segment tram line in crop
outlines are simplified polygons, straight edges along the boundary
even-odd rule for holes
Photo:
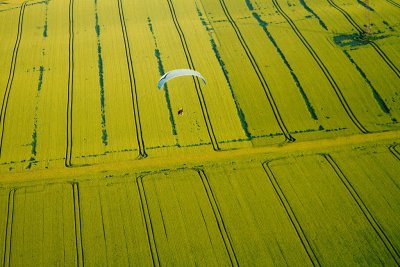
[[[197,95],[200,105],[202,112],[203,117],[205,122],[208,134],[214,150],[216,151],[220,150],[218,142],[216,137],[214,131],[203,93],[199,79],[197,77],[193,77],[193,79]],[[168,5],[172,19],[179,36],[181,43],[189,68],[194,70],[196,69],[192,59],[191,55],[185,36],[181,27],[178,20],[172,0],[167,0]]]
[[[318,117],[315,110],[300,81],[298,77],[281,49],[278,44],[276,40],[268,29],[268,23],[262,19],[258,12],[256,12],[252,3],[250,0],[246,0],[247,7],[266,35],[268,39],[274,47],[279,55],[282,61],[285,65],[291,76],[294,83],[299,91],[300,95],[301,95],[309,113],[312,119],[318,121]],[[321,24],[324,25],[326,24]]]
[[[26,1],[22,3],[20,10],[18,22],[18,27],[16,39],[14,46],[10,68],[9,74],[6,87],[2,101],[1,109],[0,114],[0,158],[1,156],[5,125],[7,109],[10,95],[14,79],[14,77],[19,49],[22,36],[23,29],[23,25],[25,9],[27,3]]]
[[[254,138],[249,130],[248,124],[246,120],[244,112],[240,106],[229,75],[227,68],[223,59],[222,58],[214,37],[212,36],[211,31],[214,30],[205,14],[205,11],[203,15],[196,2],[197,14],[203,26],[207,32],[209,37],[209,41],[215,57],[218,61],[226,81],[234,103],[237,111],[238,116],[240,120],[242,128],[248,140]]]
[[[75,182],[73,183],[72,184],[72,194],[74,205],[74,224],[75,236],[76,254],[77,266],[84,266],[84,253],[82,237],[82,233],[81,204],[79,185],[79,184]]]
[[[66,128],[67,132],[66,146],[65,165],[67,168],[72,166],[72,123],[73,118],[72,114],[73,110],[72,111],[73,103],[73,93],[74,63],[74,26],[73,24],[74,0],[70,0],[69,3],[69,59],[68,82],[68,91],[66,120],[67,122]]]
[[[372,46],[372,47],[379,55],[383,60],[396,75],[399,79],[400,77],[400,71],[396,66],[390,59],[386,54],[380,47],[380,46],[373,41],[372,40],[368,40],[368,44]],[[346,12],[343,8],[339,7],[336,3],[331,0],[327,0],[330,5],[341,13],[346,19],[359,33],[361,35],[365,34],[365,30],[355,22],[353,18],[351,17],[349,13]]]
[[[396,159],[400,161],[400,152],[397,150],[398,144],[393,144],[395,145],[390,145],[389,148],[388,148],[391,153]]]
[[[212,189],[209,183],[208,178],[204,170],[198,170],[197,172],[201,180],[214,215],[216,221],[227,252],[229,256],[232,266],[239,266],[238,260],[236,254],[232,245],[232,242],[226,229],[225,223],[222,216],[221,212]]]
[[[343,52],[346,57],[352,64],[361,77],[371,90],[376,102],[377,102],[381,110],[385,113],[391,116],[390,110],[387,106],[385,102],[368,78],[366,74],[352,57],[349,51],[349,50],[344,49]],[[308,12],[314,16],[315,18],[319,20],[319,23],[324,30],[328,30],[325,23],[324,23],[320,17],[312,11],[310,7],[308,7],[306,2],[303,0],[302,4],[306,10]],[[394,119],[393,117],[392,120]]]
[[[341,90],[330,72],[321,59],[306,39],[302,34],[293,21],[283,10],[276,0],[272,0],[273,3],[278,12],[284,17],[293,31],[303,44],[319,67],[327,79],[333,89],[339,100],[346,113],[353,123],[361,132],[365,134],[369,132],[361,123],[355,115],[351,109]]]
[[[385,0],[388,2],[398,8],[400,8],[400,4],[395,2],[396,1],[390,0]]]
[[[295,138],[291,135],[284,122],[281,116],[280,112],[274,99],[270,89],[254,57],[243,36],[240,30],[235,21],[229,12],[224,0],[219,0],[219,1],[224,13],[235,32],[235,33],[249,60],[254,70],[263,89],[272,110],[274,116],[282,133],[284,134],[286,141],[290,142],[294,142]]]
[[[2,262],[2,266],[6,267],[11,265],[11,260],[12,238],[12,234],[14,219],[15,201],[15,197],[16,189],[11,189],[9,192],[8,196],[7,211],[7,215],[5,227],[6,227],[5,231],[4,246],[4,252]]]
[[[272,161],[267,161],[261,164],[273,188],[283,207],[285,209],[286,213],[289,218],[291,223],[295,230],[313,266],[319,266],[321,265],[307,237],[288,200],[278,182],[269,164]]]
[[[134,68],[132,58],[130,44],[129,40],[126,26],[125,22],[125,18],[123,9],[122,0],[118,0],[118,8],[120,21],[124,42],[126,57],[127,64],[129,75],[131,94],[132,105],[134,118],[135,123],[136,135],[138,143],[139,153],[139,158],[146,158],[147,154],[145,149],[145,145],[143,136],[141,123],[140,118],[139,106],[138,101],[138,95],[136,85],[136,81],[134,72]]]
[[[371,213],[366,205],[350,182],[349,180],[339,166],[335,161],[330,154],[323,154],[322,156],[327,162],[331,167],[354,200],[373,229],[379,237],[384,244],[384,245],[391,255],[396,262],[396,263],[400,265],[400,256],[393,244],[387,236],[382,228]]]
[[[140,203],[142,211],[142,213],[145,223],[147,237],[153,264],[153,266],[160,266],[159,258],[156,241],[155,239],[153,225],[150,214],[147,197],[146,194],[143,183],[143,178],[144,180],[145,176],[139,176],[136,180],[140,199]]]

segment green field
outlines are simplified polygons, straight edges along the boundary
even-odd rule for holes
[[[0,163],[0,266],[77,265],[152,266],[226,265],[263,266],[396,266],[400,264],[400,1],[396,0],[132,0],[53,0],[35,1],[3,0],[0,4]],[[207,84],[196,78],[184,77],[171,80],[158,91],[157,80],[167,71],[180,68],[196,69],[206,78]]]

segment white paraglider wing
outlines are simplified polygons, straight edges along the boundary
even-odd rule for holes
[[[180,76],[195,76],[201,78],[206,84],[206,81],[204,77],[198,72],[194,70],[190,69],[175,69],[177,70],[173,70],[166,73],[160,78],[157,85],[159,90],[167,81]]]

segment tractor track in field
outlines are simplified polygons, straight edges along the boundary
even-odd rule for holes
[[[372,92],[373,96],[378,104],[381,110],[385,113],[391,116],[392,122],[394,119],[391,114],[390,110],[387,106],[385,102],[373,85],[369,79],[366,74],[362,69],[352,57],[348,50],[344,49],[343,52],[344,54],[347,58],[352,64],[364,81],[368,86]],[[318,20],[320,25],[323,29],[327,31],[328,29],[326,25],[322,19],[309,7],[305,1],[306,0],[301,0],[301,3],[305,10],[308,12]]]
[[[290,142],[294,142],[295,138],[291,135],[286,126],[282,118],[269,87],[262,73],[258,64],[255,59],[242,34],[240,30],[235,21],[229,12],[224,0],[219,0],[220,4],[227,19],[231,25],[234,30],[236,35],[250,62],[254,70],[263,89],[278,125],[285,137],[286,141]]]
[[[100,211],[100,215],[102,228],[103,237],[105,252],[105,262],[108,267],[110,264],[108,258],[108,247],[106,233],[105,225],[104,221],[104,217],[103,204],[101,194],[101,190],[102,189],[98,188],[97,192],[99,200]]]
[[[15,207],[14,209],[15,203],[15,195],[16,189],[11,189],[8,196],[7,213],[5,234],[4,243],[4,249],[3,262],[2,266],[6,267],[11,265],[11,256],[12,234],[14,218],[14,216],[13,218]]]
[[[202,183],[207,196],[208,200],[213,212],[216,221],[227,252],[229,256],[232,266],[239,266],[238,260],[235,252],[233,248],[231,240],[226,229],[225,223],[224,221],[214,194],[208,180],[208,178],[204,170],[198,170],[197,172]]]
[[[328,154],[322,154],[322,156],[327,162],[331,167],[345,187],[362,212],[365,217],[368,221],[370,225],[374,230],[384,244],[384,245],[391,255],[397,264],[400,265],[400,254],[397,252],[395,247],[385,233],[377,221],[373,216],[366,205],[352,185],[344,173],[339,166],[332,157]]]
[[[301,226],[290,204],[283,191],[279,185],[276,178],[269,165],[271,161],[267,161],[261,164],[276,194],[285,210],[287,215],[301,242],[313,266],[321,266],[316,255],[312,248],[310,243]]]
[[[26,1],[22,3],[20,10],[18,22],[18,27],[16,39],[14,46],[10,68],[9,74],[6,87],[3,98],[2,103],[0,114],[0,158],[1,156],[4,133],[7,109],[10,95],[13,83],[16,66],[20,43],[22,37],[23,25],[25,9],[27,3]]]
[[[26,6],[26,7],[31,6],[43,4],[45,4],[50,1],[52,0],[42,0],[44,1],[33,2],[27,3]],[[20,9],[22,7],[20,6],[13,6],[15,7],[11,7],[6,9],[0,9],[0,13],[4,12],[8,12],[16,9]],[[2,2],[1,0],[0,2]],[[27,2],[29,1],[25,1]]]
[[[296,35],[300,40],[304,46],[308,51],[323,73],[333,89],[340,102],[346,113],[355,126],[364,134],[369,133],[369,132],[361,123],[355,115],[351,109],[340,88],[326,66],[318,55],[302,34],[293,21],[283,10],[276,0],[272,0],[273,3],[278,12],[283,16]]]
[[[68,82],[68,89],[67,104],[66,121],[67,123],[66,128],[67,132],[66,139],[66,143],[65,166],[67,167],[72,167],[72,123],[73,115],[72,117],[73,97],[73,93],[74,63],[74,36],[73,13],[73,7],[74,0],[70,0],[69,3],[69,47]]]
[[[214,215],[219,231],[232,266],[239,266],[236,254],[235,253],[230,239],[226,230],[226,227],[221,214],[213,192],[208,181],[208,178],[203,170],[199,170],[191,169],[197,172],[198,176],[201,181],[208,199],[210,205]],[[136,180],[140,199],[140,203],[145,223],[149,247],[154,267],[155,266],[160,266],[161,265],[157,247],[156,239],[154,233],[154,229],[145,188],[142,180],[146,178],[146,175],[141,175]]]
[[[199,79],[197,77],[193,77],[193,79],[197,95],[200,105],[202,112],[203,117],[205,122],[208,134],[214,150],[219,151],[220,150],[218,142],[216,138],[207,107]],[[173,22],[178,33],[185,56],[190,69],[196,70],[185,36],[181,27],[178,20],[174,5],[173,6],[172,0],[167,0],[168,5]]]
[[[74,224],[75,236],[76,254],[77,266],[84,266],[84,252],[83,248],[82,231],[81,208],[80,192],[78,183],[75,182],[71,184],[72,186],[72,196],[74,204]]]
[[[143,178],[144,180],[145,176],[139,176],[136,180],[138,190],[140,199],[140,204],[142,211],[143,216],[145,223],[146,231],[148,242],[153,264],[153,266],[160,266],[159,256],[158,253],[157,246],[154,234],[153,226],[148,205],[148,202],[146,194],[143,183]]]
[[[343,53],[352,64],[356,70],[370,89],[375,100],[382,111],[387,114],[391,117],[392,121],[394,121],[394,119],[388,107],[382,97],[375,88],[371,81],[369,79],[366,74],[356,62],[353,58],[349,52],[349,50],[343,50]]]
[[[123,9],[122,0],[118,0],[118,8],[120,21],[124,42],[125,51],[130,83],[131,95],[132,105],[135,124],[136,134],[137,139],[138,143],[139,153],[139,158],[146,158],[147,154],[145,149],[145,145],[143,136],[141,123],[140,118],[139,106],[138,101],[138,95],[136,85],[136,81],[134,71],[133,61],[132,60],[130,44],[126,26],[124,13]]]
[[[300,81],[298,77],[275,39],[272,34],[268,29],[268,23],[262,19],[258,12],[254,8],[253,4],[250,0],[246,0],[246,4],[249,10],[252,14],[254,18],[262,29],[270,42],[274,47],[289,73],[299,92],[302,97],[305,104],[310,115],[313,120],[318,121],[318,117],[315,110]],[[322,127],[322,125],[319,126]]]
[[[396,75],[399,79],[400,77],[400,71],[381,48],[380,47],[380,46],[373,41],[372,40],[368,40],[368,44],[377,52],[382,59]],[[330,5],[341,13],[346,19],[359,33],[361,35],[365,33],[364,29],[356,23],[349,13],[348,13],[334,2],[331,0],[327,0]]]
[[[211,47],[214,53],[214,55],[218,62],[222,71],[226,81],[232,98],[235,105],[237,114],[241,123],[242,128],[248,140],[254,138],[249,130],[248,124],[246,120],[244,112],[240,106],[240,104],[238,101],[226,66],[225,63],[221,57],[220,51],[219,51],[216,40],[211,32],[215,32],[212,26],[210,21],[205,13],[203,6],[204,15],[201,11],[196,1],[196,6],[197,14],[203,26],[206,30],[208,34]]]
[[[398,147],[398,144],[393,144],[395,145],[390,145],[388,148],[391,153],[394,157],[400,161],[400,152],[395,148]]]
[[[222,239],[224,243],[225,249],[228,255],[232,266],[239,266],[239,264],[229,236],[226,230],[226,227],[222,217],[221,213],[205,172],[202,170],[190,169],[197,173],[198,177],[201,181],[206,195],[208,200],[220,233]],[[146,194],[146,191],[144,187],[143,181],[146,177],[146,175],[142,175],[137,178],[136,182],[139,193],[140,200],[140,204],[142,211],[146,227],[147,238],[150,250],[153,263],[154,266],[161,266],[160,258],[158,253],[156,239],[154,235],[154,228],[153,223],[151,219],[151,215]]]
[[[386,0],[387,2],[398,8],[400,8],[400,4],[395,2],[396,1],[390,0]]]

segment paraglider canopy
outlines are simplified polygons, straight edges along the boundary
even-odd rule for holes
[[[159,80],[157,85],[159,90],[168,80],[181,76],[196,76],[200,78],[206,83],[206,81],[204,77],[198,72],[194,70],[190,69],[175,69],[164,74]]]

